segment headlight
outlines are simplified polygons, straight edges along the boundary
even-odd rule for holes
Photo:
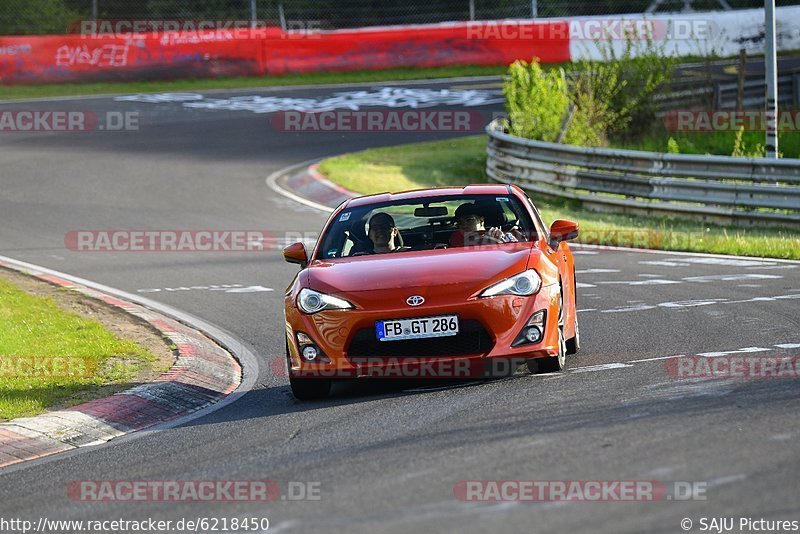
[[[497,295],[509,295],[528,296],[537,292],[541,286],[541,278],[535,270],[530,269],[495,284],[484,290],[480,295],[482,297],[489,297]]]
[[[338,309],[342,310],[355,308],[352,304],[346,300],[305,288],[304,287],[300,292],[297,301],[298,307],[304,312],[308,314],[313,314],[323,310]]]

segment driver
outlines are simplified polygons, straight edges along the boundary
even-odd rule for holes
[[[487,229],[484,226],[485,223],[483,215],[478,207],[471,203],[467,203],[459,205],[455,212],[455,218],[458,229],[451,235],[449,245],[451,247],[458,247],[502,243],[506,242],[519,241],[516,237],[510,234],[504,235],[500,228],[494,227]]]
[[[399,242],[399,231],[392,216],[386,213],[380,212],[374,215],[369,219],[368,226],[368,237],[372,243],[374,253],[380,253],[393,252],[402,248]]]

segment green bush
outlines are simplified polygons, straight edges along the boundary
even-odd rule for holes
[[[580,60],[569,65],[566,72],[560,69],[543,72],[536,59],[529,63],[518,61],[511,65],[504,87],[510,123],[508,129],[511,134],[527,138],[546,141],[560,140],[569,144],[595,147],[608,145],[611,136],[619,140],[634,139],[650,132],[658,121],[656,114],[658,107],[656,95],[667,87],[673,75],[678,59],[666,56],[666,42],[655,43],[650,35],[628,34],[620,52],[611,40],[598,43],[602,61]]]
[[[594,61],[584,59],[574,62],[569,66],[568,78],[579,80],[590,80],[589,84],[595,92],[595,100],[607,102],[614,115],[609,117],[607,134],[627,138],[636,138],[649,130],[656,121],[657,102],[655,97],[660,91],[665,90],[671,80],[678,62],[678,58],[667,56],[666,51],[667,41],[655,42],[649,34],[637,34],[629,33],[626,37],[623,49],[618,54],[611,39],[597,43],[602,60]]]
[[[582,73],[568,82],[562,69],[555,69],[545,72],[535,58],[530,63],[518,61],[511,65],[508,76],[503,84],[509,121],[506,126],[509,133],[520,137],[551,142],[560,140],[565,143],[586,146],[603,146],[607,144],[607,133],[618,120],[618,113],[610,106],[615,94],[624,84],[616,84],[597,86],[597,77],[587,72]],[[593,64],[593,72],[602,72],[604,80],[615,80],[616,74],[612,68]]]
[[[570,97],[573,107],[573,115],[563,139],[565,143],[584,146],[597,147],[608,145],[608,134],[619,120],[619,113],[612,105],[617,92],[625,85],[624,81],[619,84],[616,78],[617,74],[612,66],[601,64],[594,64],[592,72],[584,71],[575,76],[569,87]],[[607,83],[598,86],[598,79],[603,79]],[[594,76],[593,73],[601,72],[602,76]]]
[[[670,136],[667,143],[667,153],[672,154],[680,154],[680,149],[678,143],[674,138]]]
[[[544,72],[535,57],[530,63],[520,60],[513,63],[509,69],[509,74],[504,83],[504,90],[508,115],[507,131],[513,135],[526,138],[551,142],[557,139],[563,123],[568,114],[570,103],[566,80],[562,68]]]

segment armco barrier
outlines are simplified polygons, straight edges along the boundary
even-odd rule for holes
[[[293,34],[276,28],[254,30],[249,37],[214,30],[207,37],[201,32],[178,32],[132,36],[89,36],[77,35],[0,37],[0,83],[38,83],[98,80],[153,79],[211,76],[258,75],[276,75],[288,73],[458,65],[505,65],[519,58],[539,57],[545,63],[570,61],[567,22],[523,22],[537,28],[513,38],[499,35],[478,39],[471,35],[467,23]],[[543,36],[532,40],[531,35]]]
[[[750,159],[719,156],[668,154],[614,149],[589,148],[524,139],[506,134],[497,120],[487,126],[488,140],[486,172],[489,178],[498,182],[516,184],[532,193],[576,199],[594,207],[608,210],[682,217],[690,216],[701,219],[749,224],[760,223],[800,226],[800,159]]]

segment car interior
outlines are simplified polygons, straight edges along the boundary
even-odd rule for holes
[[[361,256],[374,253],[372,243],[368,236],[368,221],[377,213],[386,213],[392,216],[399,231],[394,244],[404,250],[424,250],[448,248],[451,236],[458,228],[455,216],[455,210],[460,204],[469,203],[475,205],[483,216],[485,228],[498,227],[504,232],[515,230],[529,237],[528,241],[535,240],[536,231],[526,217],[520,217],[516,211],[523,209],[503,196],[484,199],[465,199],[402,205],[383,206],[359,211],[354,210],[348,221],[340,221],[336,224],[346,223],[337,230],[338,238],[328,241],[324,256],[329,258]]]

